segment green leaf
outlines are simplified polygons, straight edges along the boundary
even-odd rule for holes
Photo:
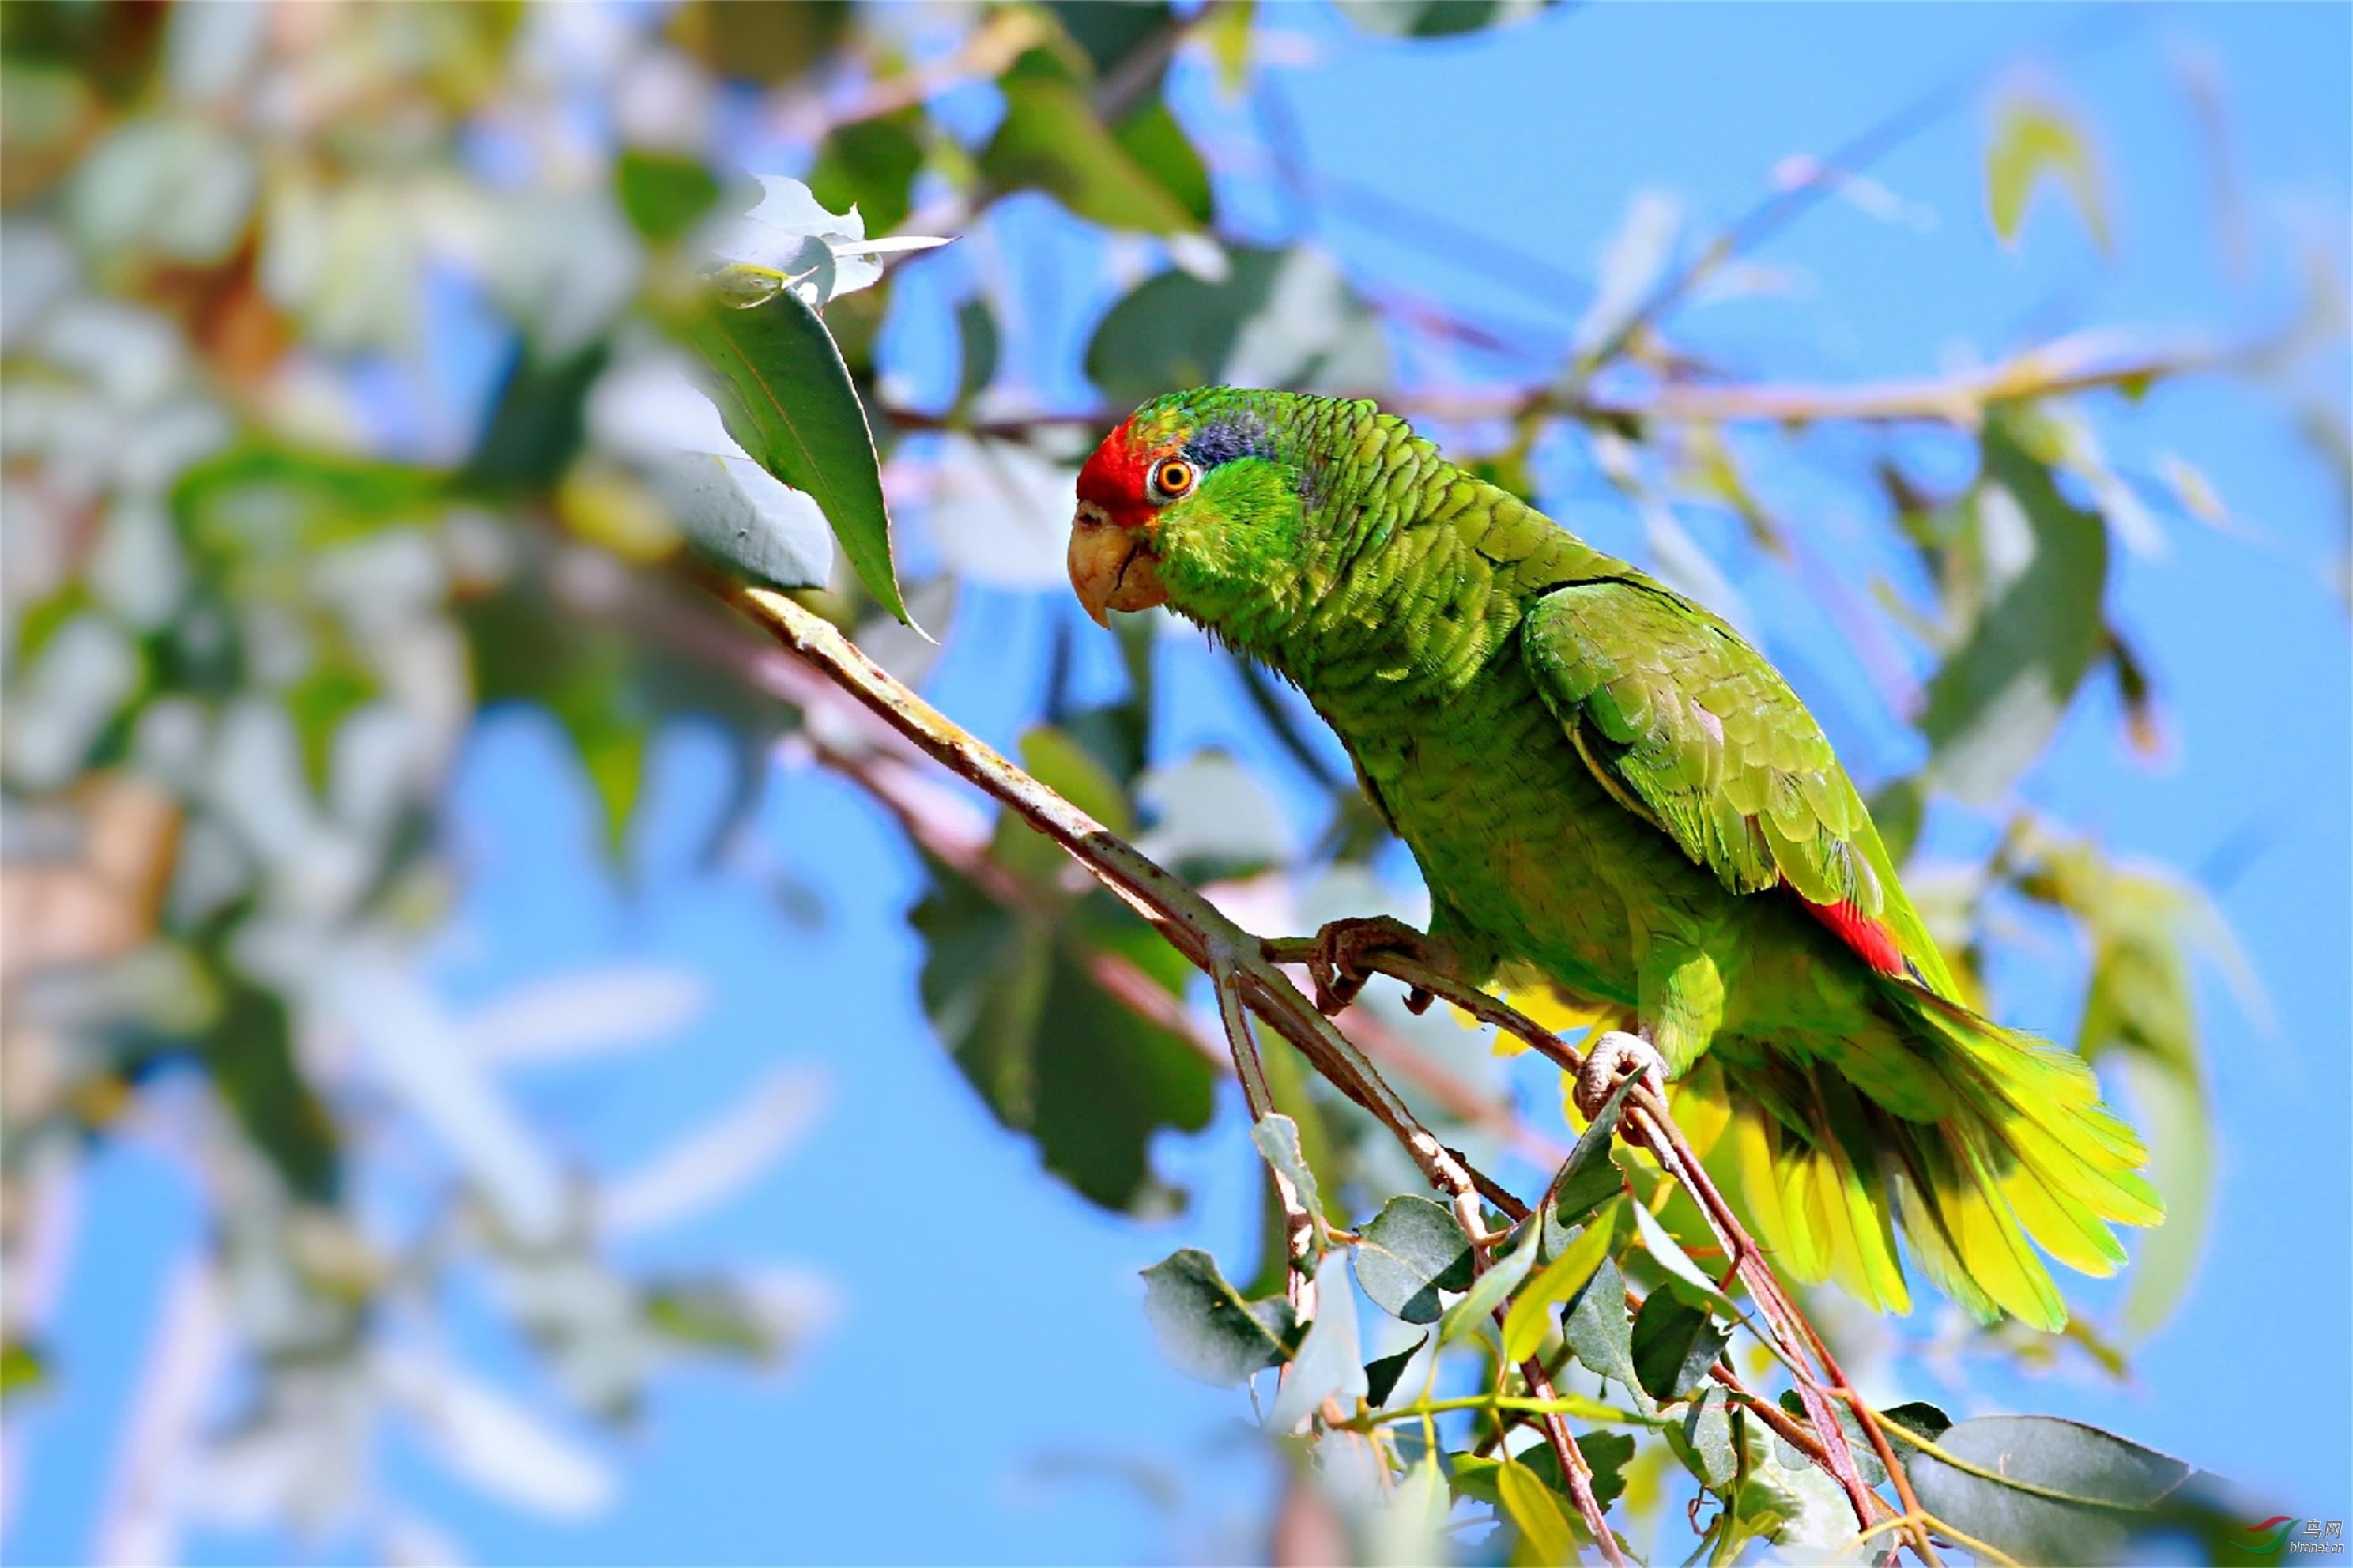
[[[639,234],[658,244],[668,244],[681,237],[716,203],[723,190],[719,180],[698,158],[637,148],[623,148],[616,162],[616,179],[621,207]]]
[[[1098,959],[1115,958],[1176,996],[1190,977],[1191,968],[1157,936],[1101,894],[1010,912],[960,874],[935,863],[934,887],[910,916],[925,946],[920,989],[926,1011],[957,1063],[1003,1124],[1036,1138],[1045,1164],[1093,1203],[1131,1213],[1162,1213],[1177,1198],[1152,1171],[1151,1143],[1161,1128],[1195,1131],[1208,1124],[1214,1105],[1210,1068],[1185,1037],[1146,1019],[1106,993],[1093,973]],[[1003,831],[1035,840],[1027,826],[1011,821]]]
[[[1377,320],[1322,254],[1303,247],[1283,251],[1231,247],[1227,277],[1214,283],[1173,269],[1146,279],[1108,311],[1088,345],[1086,374],[1114,405],[1130,406],[1166,391],[1231,380],[1242,384],[1357,394],[1387,378],[1387,350]]]
[[[1631,1319],[1625,1303],[1625,1285],[1616,1262],[1605,1255],[1585,1289],[1577,1295],[1564,1322],[1564,1337],[1577,1361],[1597,1375],[1620,1384],[1646,1415],[1654,1409],[1633,1361],[1631,1344]]]
[[[1323,1212],[1317,1181],[1303,1152],[1299,1126],[1289,1116],[1271,1111],[1253,1126],[1250,1139],[1269,1165],[1288,1181],[1313,1223],[1317,1248],[1330,1246],[1329,1225]]]
[[[1164,97],[1153,97],[1120,123],[1113,132],[1115,142],[1198,224],[1207,226],[1214,217],[1212,187],[1207,167]]]
[[[1421,39],[1449,37],[1499,26],[1534,15],[1556,0],[1339,0],[1338,8],[1343,16],[1363,30],[1385,36]]]
[[[1645,1205],[1637,1203],[1630,1205],[1637,1232],[1650,1256],[1672,1277],[1686,1283],[1709,1300],[1719,1301],[1725,1300],[1715,1280],[1703,1271]]]
[[[1893,1423],[1934,1442],[1953,1426],[1952,1419],[1939,1407],[1926,1401],[1910,1401],[1878,1412],[1883,1423]]]
[[[1256,1372],[1289,1360],[1302,1334],[1290,1303],[1279,1298],[1246,1303],[1221,1275],[1212,1257],[1188,1247],[1142,1271],[1146,1286],[1145,1310],[1165,1353],[1187,1374],[1221,1386],[1242,1383]]]
[[[671,1342],[696,1350],[756,1359],[770,1357],[779,1348],[767,1321],[731,1282],[721,1279],[669,1281],[649,1289],[643,1304],[647,1323]]]
[[[52,1375],[47,1360],[37,1348],[11,1336],[0,1347],[0,1408],[4,1408],[48,1384]]]
[[[679,330],[707,367],[706,384],[734,440],[777,479],[818,500],[860,582],[889,614],[912,626],[892,566],[891,525],[880,481],[879,461],[862,406],[835,344],[818,314],[790,289],[781,289],[759,304],[738,308],[708,297]],[[824,585],[766,576],[768,557],[758,539],[691,533],[696,543],[752,581],[779,589]]]
[[[1409,1363],[1428,1342],[1430,1336],[1426,1332],[1407,1348],[1391,1355],[1377,1359],[1366,1364],[1366,1401],[1376,1408],[1385,1407]]]
[[[1686,1461],[1704,1485],[1715,1490],[1732,1483],[1738,1471],[1732,1409],[1726,1390],[1710,1384],[1692,1403],[1680,1433],[1689,1450]]]
[[[1905,1456],[1909,1478],[1926,1511],[2021,1561],[2088,1565],[2137,1561],[2131,1549],[2137,1537],[2165,1531],[2186,1531],[2212,1548],[2229,1548],[2231,1531],[2258,1517],[2230,1510],[2219,1481],[2188,1464],[2085,1425],[2042,1416],[1987,1416],[1961,1422],[1935,1441],[1957,1465],[1924,1452]]]
[[[1699,1385],[1730,1338],[1730,1331],[1716,1323],[1708,1312],[1685,1302],[1671,1289],[1654,1289],[1645,1300],[1631,1329],[1631,1357],[1641,1386],[1662,1405],[1682,1399]]]
[[[290,1017],[283,997],[216,963],[214,975],[223,990],[221,1009],[198,1038],[198,1050],[216,1090],[230,1107],[251,1142],[269,1160],[296,1196],[313,1202],[332,1203],[340,1187],[340,1134],[334,1120],[306,1080],[296,1059]]]
[[[2110,249],[2110,233],[2104,192],[2085,133],[2072,116],[2047,100],[2024,96],[2013,98],[2002,107],[1985,158],[1989,210],[1994,228],[2005,244],[2015,245],[2029,205],[2036,189],[2046,180],[2056,180],[2069,194],[2101,250]]]
[[[856,205],[863,219],[867,235],[889,235],[904,222],[912,208],[911,187],[924,161],[922,136],[926,119],[920,106],[835,127],[823,142],[806,182],[818,201],[829,212],[845,212]]]
[[[1598,1506],[1606,1510],[1626,1489],[1624,1468],[1635,1454],[1635,1440],[1629,1434],[1596,1429],[1577,1436],[1577,1446],[1593,1473],[1592,1488]],[[1468,1453],[1449,1456],[1452,1472],[1449,1479],[1457,1496],[1493,1504],[1501,1502],[1495,1477],[1502,1462]],[[1560,1472],[1558,1461],[1548,1443],[1539,1443],[1524,1449],[1514,1458],[1564,1500],[1571,1496]]]
[[[1609,1253],[1615,1225],[1615,1207],[1605,1207],[1588,1223],[1581,1233],[1519,1292],[1507,1315],[1503,1331],[1505,1359],[1515,1363],[1534,1353],[1541,1346],[1551,1320],[1553,1306],[1574,1296],[1588,1283]]]
[[[1983,476],[1977,493],[1975,532],[1989,598],[1967,637],[1929,681],[1921,728],[1936,752],[1932,768],[1941,784],[1969,804],[1989,805],[2038,755],[2105,644],[2103,602],[2108,563],[2106,529],[2096,513],[2073,505],[2061,494],[2049,467],[2026,450],[2007,416],[1990,419],[1983,436]]]
[[[958,407],[968,404],[992,383],[997,366],[999,348],[995,315],[985,300],[975,298],[965,300],[957,308],[956,321],[959,348],[959,375]]]
[[[1120,0],[1107,5],[1102,0],[1049,0],[1046,7],[1085,56],[1087,65],[1098,77],[1112,70],[1172,21],[1172,11],[1165,0]]]
[[[1494,1477],[1502,1508],[1525,1541],[1539,1563],[1568,1563],[1577,1560],[1576,1536],[1555,1492],[1526,1465],[1514,1458],[1504,1459]]]
[[[1412,1324],[1437,1322],[1444,1310],[1440,1292],[1467,1290],[1473,1280],[1469,1242],[1452,1215],[1440,1205],[1415,1195],[1391,1197],[1373,1221],[1361,1231],[1354,1257],[1356,1278],[1367,1296],[1384,1310]]]
[[[1540,1225],[1524,1225],[1520,1239],[1473,1279],[1468,1291],[1440,1318],[1439,1333],[1441,1346],[1477,1331],[1518,1287],[1531,1270],[1536,1258],[1542,1228]]]
[[[984,178],[1007,190],[1031,188],[1045,191],[1075,215],[1109,228],[1167,236],[1194,230],[1197,221],[1186,204],[1125,148],[1098,120],[1083,89],[1071,81],[1040,76],[1017,76],[1002,81],[1006,115],[977,161]]]
[[[1851,1408],[1841,1400],[1833,1399],[1829,1402],[1864,1484],[1874,1487],[1883,1484],[1887,1477],[1874,1447]],[[1783,1390],[1778,1400],[1782,1408],[1801,1424],[1808,1424],[1813,1419],[1796,1390]],[[1776,1436],[1776,1449],[1785,1464],[1793,1468],[1808,1462],[1803,1454]]]

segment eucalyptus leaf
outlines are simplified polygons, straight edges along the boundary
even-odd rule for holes
[[[1181,1371],[1204,1382],[1229,1385],[1242,1383],[1256,1372],[1289,1360],[1299,1343],[1301,1331],[1290,1304],[1279,1298],[1246,1303],[1222,1276],[1213,1258],[1198,1249],[1186,1248],[1142,1272],[1146,1287],[1145,1310],[1164,1351]]]
[[[1657,1289],[1646,1297],[1631,1330],[1631,1354],[1641,1385],[1656,1400],[1667,1404],[1684,1397],[1699,1385],[1730,1338],[1730,1331],[1715,1322],[1706,1311],[1684,1302],[1671,1289]]]
[[[1535,1265],[1541,1236],[1541,1226],[1526,1225],[1508,1252],[1494,1259],[1484,1272],[1478,1275],[1461,1299],[1449,1308],[1440,1321],[1439,1335],[1442,1346],[1476,1331],[1525,1279]]]
[[[1469,1244],[1455,1218],[1444,1206],[1416,1195],[1392,1197],[1372,1222],[1361,1230],[1354,1258],[1357,1279],[1369,1298],[1386,1311],[1410,1323],[1424,1324],[1438,1321],[1444,1310],[1440,1292],[1469,1289],[1472,1272]]]
[[[2132,1550],[2137,1538],[2157,1532],[2185,1532],[2217,1546],[2231,1528],[2260,1515],[2232,1511],[2219,1481],[2185,1462],[2085,1425],[2041,1415],[1977,1417],[1956,1425],[1935,1440],[1943,1456],[1915,1452],[1905,1457],[1909,1478],[1926,1510],[2021,1561],[2092,1565],[2142,1561]]]
[[[681,325],[681,335],[703,360],[706,385],[733,437],[751,458],[783,483],[816,499],[861,583],[893,617],[911,625],[892,564],[891,524],[881,485],[879,463],[865,414],[839,351],[816,311],[788,288],[756,304],[738,307],[710,298]],[[728,562],[747,574],[759,569],[760,558],[750,556]],[[723,538],[703,542],[712,547],[729,542]]]
[[[1614,1229],[1615,1207],[1604,1206],[1565,1249],[1529,1281],[1514,1300],[1503,1328],[1505,1360],[1518,1363],[1535,1352],[1542,1344],[1555,1305],[1574,1296],[1590,1281],[1602,1261],[1608,1257]]]

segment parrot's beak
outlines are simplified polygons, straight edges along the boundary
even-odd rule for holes
[[[1157,574],[1157,560],[1143,530],[1124,528],[1112,522],[1098,506],[1082,501],[1073,522],[1067,557],[1069,574],[1078,599],[1097,625],[1108,627],[1107,610],[1137,611],[1165,603],[1166,595]]]

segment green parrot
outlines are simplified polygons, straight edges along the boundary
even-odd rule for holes
[[[1373,805],[1416,857],[1430,893],[1430,931],[1349,921],[1323,938],[1343,972],[1372,944],[1408,944],[1472,984],[1544,984],[1591,1017],[1629,1026],[1597,1030],[1575,1098],[1588,1114],[1629,1069],[1673,1079],[1679,1106],[1713,1104],[1758,1237],[1800,1279],[1832,1279],[1876,1308],[1909,1310],[1894,1237],[1899,1225],[1929,1279],[1978,1318],[2062,1329],[2067,1310],[2035,1246],[2081,1272],[2105,1276],[2126,1259],[2110,1223],[2153,1226],[2163,1217],[2140,1138],[2105,1106],[2081,1057],[1983,1018],[1968,1006],[1905,892],[1863,803],[1814,719],[1773,667],[1719,617],[1468,473],[1372,403],[1217,387],[1154,399],[1109,434],[1081,471],[1068,564],[1075,591],[1092,617],[1163,604],[1295,684],[1339,736]]]

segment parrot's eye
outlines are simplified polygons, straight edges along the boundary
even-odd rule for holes
[[[1170,501],[1189,493],[1197,482],[1197,471],[1192,464],[1181,458],[1169,458],[1159,462],[1152,471],[1151,485],[1158,499]]]

